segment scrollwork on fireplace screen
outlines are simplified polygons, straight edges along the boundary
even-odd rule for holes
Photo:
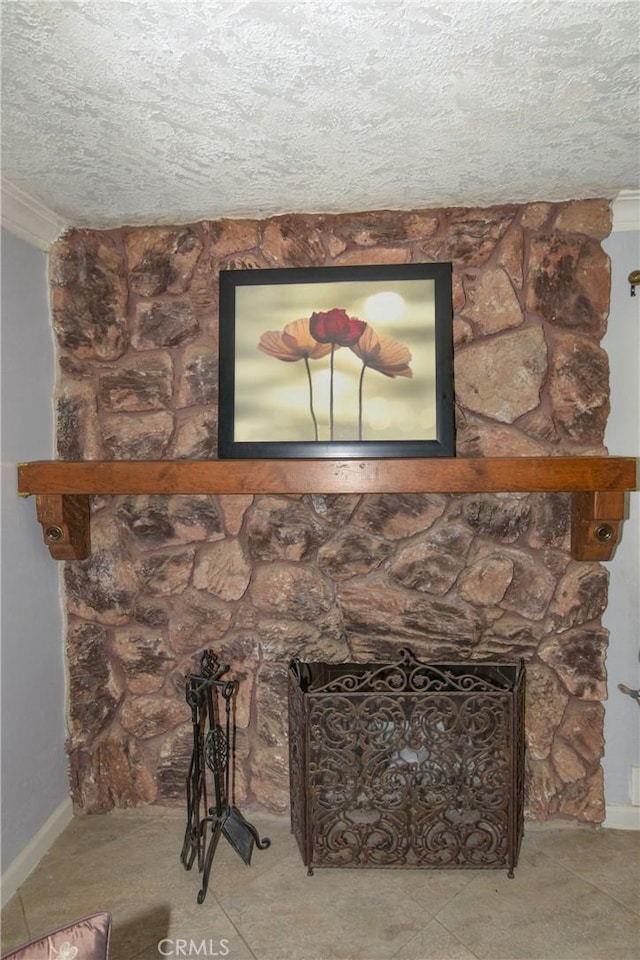
[[[466,868],[506,867],[512,877],[522,836],[523,806],[524,724],[523,718],[524,664],[492,663],[423,664],[405,649],[396,663],[379,664],[292,663],[289,672],[291,809],[292,828],[310,873],[314,866]]]

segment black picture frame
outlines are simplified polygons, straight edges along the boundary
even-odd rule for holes
[[[452,457],[455,451],[452,323],[452,263],[423,263],[220,271],[218,458],[321,458],[344,459],[422,457]]]

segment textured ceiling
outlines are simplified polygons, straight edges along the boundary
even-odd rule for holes
[[[199,0],[82,0],[78,2],[2,0],[2,176],[71,223],[94,226],[188,221],[221,216],[258,216],[297,211],[320,212],[607,197],[638,186],[640,159],[639,67],[640,59],[640,6],[636,0],[553,0],[412,0],[273,2]]]

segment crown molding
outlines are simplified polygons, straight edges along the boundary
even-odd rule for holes
[[[32,196],[2,177],[1,181],[1,202],[0,206],[1,222],[3,227],[39,249],[47,252],[52,244],[72,225]],[[612,203],[612,232],[640,231],[640,190],[626,190],[620,192]]]
[[[626,190],[620,192],[614,201],[612,210],[613,214],[612,232],[625,231],[640,231],[640,190]]]
[[[49,209],[38,200],[25,192],[3,177],[1,181],[1,205],[0,209],[2,226],[9,231],[37,248],[47,252],[54,241],[59,238],[69,225],[57,214]]]

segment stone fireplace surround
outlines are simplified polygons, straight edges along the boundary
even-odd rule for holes
[[[528,663],[527,776],[528,816],[540,820],[559,816],[596,824],[605,818],[601,758],[607,634],[600,623],[607,596],[606,569],[570,558],[567,494],[363,495],[266,496],[93,497],[92,557],[64,565],[68,627],[70,775],[74,800],[87,812],[153,802],[181,805],[192,733],[180,683],[205,647],[214,647],[241,681],[238,709],[238,802],[283,812],[289,804],[286,732],[286,668],[290,659],[385,660],[406,644],[423,660],[524,656]],[[217,277],[219,269],[443,260],[453,262],[457,456],[599,455],[608,411],[608,360],[599,343],[605,331],[609,300],[609,262],[599,243],[611,229],[608,201],[593,200],[468,210],[454,209],[336,215],[293,215],[265,220],[203,222],[188,226],[69,232],[51,254],[51,297],[60,368],[57,406],[60,459],[215,459],[217,388]]]

